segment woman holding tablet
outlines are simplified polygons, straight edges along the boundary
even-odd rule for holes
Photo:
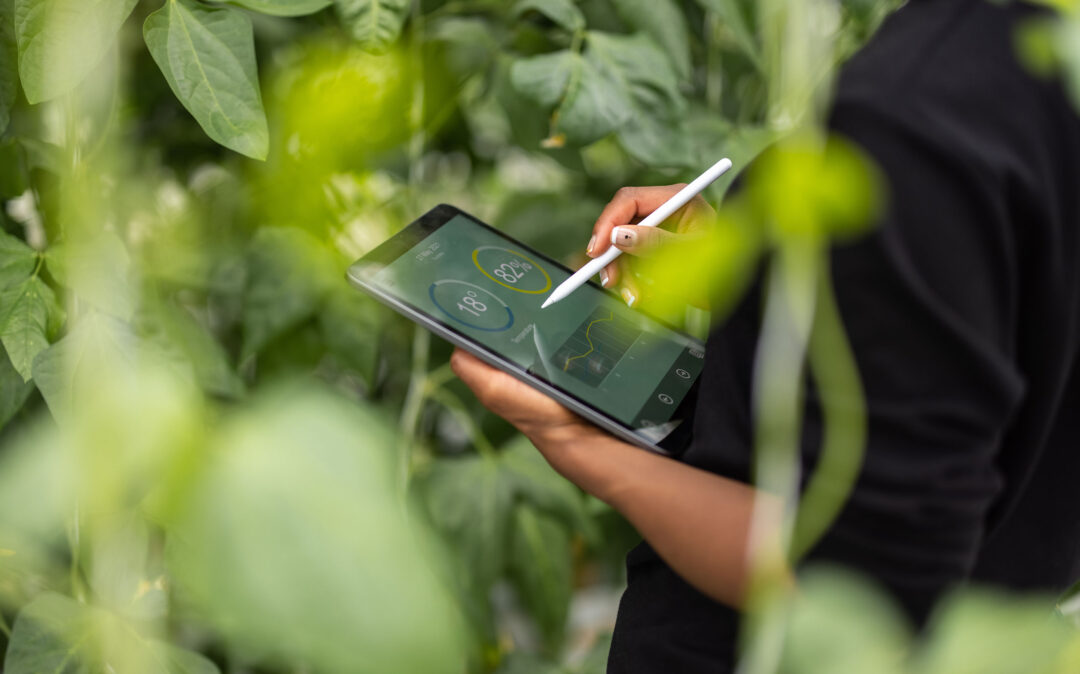
[[[1035,11],[1021,4],[999,5],[978,0],[914,0],[894,15],[843,72],[829,126],[867,150],[887,178],[891,199],[878,227],[864,239],[833,251],[831,263],[839,306],[868,399],[868,443],[865,461],[848,505],[809,557],[844,564],[886,585],[916,623],[924,621],[943,591],[966,581],[1059,592],[1080,577],[1080,500],[1073,495],[1080,472],[1080,175],[1080,120],[1057,82],[1034,79],[1017,61],[1012,47],[1015,25]],[[753,291],[708,341],[690,447],[677,461],[639,450],[584,422],[536,390],[458,351],[452,365],[485,405],[517,426],[563,476],[621,511],[646,540],[628,556],[628,588],[621,603],[609,664],[610,672],[724,672],[732,669],[739,609],[746,593],[749,516],[756,504],[777,507],[747,484],[753,437],[750,385],[759,323],[759,295]],[[622,189],[596,222],[590,256],[604,253],[614,226],[627,228],[618,240],[626,252],[639,255],[677,233],[636,230],[630,223],[656,209],[677,187]],[[803,445],[806,464],[812,463],[820,440],[819,412],[808,395]],[[679,230],[693,229],[709,207],[699,199],[685,209]],[[617,270],[609,270],[608,284],[619,283]]]

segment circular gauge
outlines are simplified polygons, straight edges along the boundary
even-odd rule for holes
[[[509,329],[514,321],[512,311],[500,298],[479,286],[463,281],[446,279],[435,282],[429,288],[429,295],[433,303],[452,320],[478,330],[497,332]]]
[[[482,246],[473,251],[472,258],[478,269],[491,280],[500,285],[515,291],[530,294],[540,294],[548,291],[552,284],[550,276],[543,268],[530,258],[516,251],[495,246]]]

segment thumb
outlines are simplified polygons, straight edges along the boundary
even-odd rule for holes
[[[634,255],[645,256],[652,254],[660,247],[678,236],[666,230],[655,227],[644,227],[632,225],[622,225],[613,229],[611,241],[618,249]]]

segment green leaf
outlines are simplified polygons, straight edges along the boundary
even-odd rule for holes
[[[19,51],[19,68],[23,89],[29,102],[34,104],[53,99],[78,85],[98,64],[111,47],[122,25],[139,0],[15,0],[15,30]]]
[[[1018,596],[982,589],[975,589],[958,593],[942,602],[929,625],[930,637],[908,671],[918,674],[954,674],[958,672],[993,672],[997,674],[1028,674],[1034,672],[1066,672],[1075,670],[1056,667],[1064,651],[1076,637],[1074,627],[1053,614],[1054,601],[1050,598],[1034,595]]]
[[[22,282],[33,273],[38,260],[38,253],[21,240],[6,233],[0,232],[0,289],[5,289]]]
[[[59,310],[55,294],[39,277],[34,276],[0,293],[0,338],[16,371],[27,381],[31,378],[31,368],[35,357],[49,346],[47,335],[49,316]]]
[[[95,663],[94,651],[96,646],[94,617],[90,608],[58,594],[45,593],[23,608],[14,625],[3,668],[9,674],[38,674],[42,672],[55,672],[59,674],[90,674]]]
[[[88,311],[63,338],[39,354],[32,366],[33,378],[54,417],[63,424],[72,417],[72,410],[77,401],[86,401],[99,393],[101,378],[115,376],[115,368],[131,361],[134,348],[134,340],[127,325],[104,314]]]
[[[333,0],[341,22],[351,37],[367,49],[379,51],[384,50],[397,40],[410,10],[410,0]]]
[[[6,130],[10,121],[10,113],[17,97],[18,89],[18,48],[14,30],[14,0],[0,0],[0,136]]]
[[[214,664],[202,656],[159,641],[145,640],[129,625],[115,615],[55,593],[43,593],[22,609],[14,625],[3,668],[7,674],[96,674],[103,672],[154,674],[217,674],[219,670]]]
[[[292,17],[313,14],[332,5],[332,0],[213,0],[217,2],[224,2],[246,8],[267,15]]]
[[[473,578],[473,591],[485,593],[505,569],[513,493],[510,485],[501,474],[496,459],[479,456],[436,460],[418,479],[418,488],[424,496],[433,525],[458,552],[465,567]]]
[[[560,138],[573,144],[584,145],[599,139],[614,131],[628,121],[631,114],[631,103],[627,90],[595,62],[569,50],[517,60],[511,68],[511,80],[514,87],[522,94],[547,107],[557,106],[552,116],[551,137],[557,144]]]
[[[15,138],[10,137],[4,140],[0,140],[0,202],[15,198],[25,193],[29,187],[28,172],[24,156],[20,142]]]
[[[650,40],[641,35],[626,37],[597,32],[589,32],[587,57],[606,78],[615,82],[626,93],[630,115],[626,123],[617,131],[620,144],[633,156],[650,166],[684,166],[694,163],[685,126],[686,103],[678,89],[673,72],[657,46]]]
[[[176,593],[233,644],[249,653],[305,664],[314,672],[461,672],[460,620],[428,557],[429,533],[405,510],[394,477],[392,448],[396,440],[385,419],[375,411],[322,393],[285,388],[232,418],[198,464],[198,474],[168,524],[166,560]]]
[[[755,66],[761,68],[762,64],[759,44],[743,13],[738,0],[698,0],[699,4],[709,10],[715,12],[721,23],[731,36],[732,40],[742,53],[748,57]]]
[[[581,491],[555,471],[526,437],[520,435],[500,451],[500,464],[506,480],[514,490],[516,497],[547,515],[557,519],[572,531],[581,533],[594,544],[598,538],[596,526],[586,509],[585,497]]]
[[[316,239],[306,232],[293,228],[264,228],[255,233],[249,248],[249,273],[243,313],[244,338],[241,358],[246,358],[256,353],[272,340],[315,314],[331,288],[342,283],[337,272],[340,267],[332,254]]]
[[[613,0],[617,13],[633,30],[642,32],[651,37],[662,50],[662,57],[671,63],[678,78],[685,81],[691,76],[691,63],[688,28],[682,10],[674,0]]]
[[[563,641],[572,590],[572,573],[570,539],[566,529],[557,521],[523,504],[514,508],[510,560],[510,577],[521,600],[536,621],[549,652],[557,653]]]
[[[558,25],[572,32],[577,32],[583,30],[586,24],[585,17],[579,8],[570,0],[522,0],[513,8],[513,16],[518,17],[529,11],[536,11],[546,16]]]
[[[167,0],[165,6],[148,16],[144,25],[144,39],[153,57],[178,99],[195,118],[210,138],[229,148],[252,158],[265,159],[269,146],[269,134],[258,81],[252,23],[246,15],[231,8],[210,8],[190,0]]]
[[[0,351],[0,428],[3,428],[22,407],[34,388],[34,384],[23,379],[22,375],[17,372],[6,352]]]
[[[74,292],[76,296],[98,309],[123,320],[130,319],[134,310],[134,301],[130,275],[131,261],[123,241],[115,233],[103,231],[90,238],[63,242],[52,247],[45,254],[45,260],[49,270],[58,283]]]
[[[245,390],[244,384],[233,368],[221,343],[185,309],[163,301],[149,303],[145,314],[139,316],[140,334],[145,334],[161,351],[166,358],[179,364],[181,368],[188,370],[200,387],[209,393],[230,397],[239,397]]]
[[[383,316],[374,300],[342,284],[340,288],[330,294],[323,309],[319,314],[319,323],[326,346],[346,364],[360,374],[369,385],[373,384],[376,372],[379,342],[381,331],[380,320]]]
[[[790,631],[784,650],[782,671],[791,674],[900,674],[905,671],[901,657],[911,646],[911,631],[904,617],[883,591],[852,574],[832,569],[817,568],[800,575],[800,591],[789,611]]]

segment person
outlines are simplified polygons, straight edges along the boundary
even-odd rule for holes
[[[909,0],[842,70],[827,126],[862,147],[880,167],[891,196],[876,228],[861,240],[832,248],[829,259],[839,307],[865,390],[868,428],[866,455],[853,491],[839,516],[808,558],[842,564],[876,580],[892,593],[917,625],[925,621],[943,592],[966,581],[1058,593],[1080,576],[1080,499],[1074,498],[1080,467],[1080,120],[1058,81],[1035,77],[1019,63],[1013,47],[1015,27],[1041,9],[979,0]],[[677,461],[636,449],[591,426],[537,391],[461,352],[454,353],[452,367],[486,406],[519,428],[560,474],[623,513],[645,540],[627,556],[628,586],[621,600],[609,660],[610,672],[724,672],[733,669],[740,606],[747,594],[747,540],[751,508],[770,499],[747,485],[753,442],[751,385],[762,298],[755,289],[709,337],[690,446]],[[662,202],[677,186],[621,189],[595,223],[592,257],[604,252],[613,226],[638,234],[625,251],[640,255],[665,235],[636,231],[630,223]],[[804,467],[811,468],[821,438],[820,410],[808,394],[802,444]]]

